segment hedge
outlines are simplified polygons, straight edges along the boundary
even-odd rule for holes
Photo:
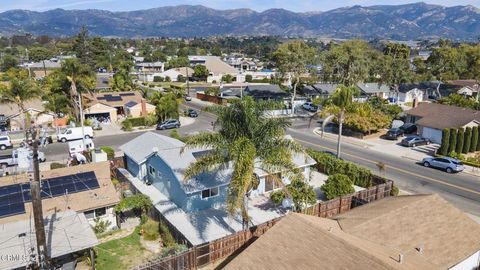
[[[443,155],[445,155],[448,153],[450,137],[450,129],[447,128],[442,131],[442,141],[441,146],[439,150],[439,153]]]
[[[109,160],[113,160],[114,158],[114,149],[110,147],[104,146],[99,148],[101,149],[101,150],[107,154],[107,159]]]
[[[317,170],[328,175],[333,174],[342,174],[347,176],[354,184],[354,185],[366,188],[373,185],[373,173],[369,170],[350,162],[341,160],[331,155],[314,150],[308,149],[307,153],[317,162],[315,166]]]
[[[129,121],[133,127],[145,126],[146,124],[145,117],[138,117],[134,118],[129,118],[123,121]]]
[[[452,152],[456,152],[457,136],[457,129],[453,128],[451,128],[450,131],[450,139],[448,153]]]
[[[461,153],[463,152],[463,148],[464,142],[465,133],[463,128],[459,128],[458,130],[457,137],[457,141],[456,148],[455,152],[457,153]]]
[[[472,131],[472,142],[470,152],[480,151],[480,145],[479,140],[480,142],[479,126],[475,126]]]
[[[465,153],[469,153],[471,144],[472,133],[472,129],[471,127],[467,127],[464,136],[464,143],[462,153],[467,154]]]
[[[329,176],[325,183],[321,188],[328,200],[329,199],[330,200],[337,197],[353,193],[355,192],[355,190],[353,186],[353,182],[350,180],[348,176],[341,174],[334,174]]]

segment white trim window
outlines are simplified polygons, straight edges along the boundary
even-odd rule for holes
[[[86,211],[84,213],[85,217],[88,219],[93,219],[98,217],[102,217],[106,215],[107,214],[107,210],[106,207],[103,207],[88,211]]]
[[[219,195],[219,187],[213,187],[213,188],[202,190],[201,195],[203,200],[204,199],[209,199],[207,198],[215,197]]]

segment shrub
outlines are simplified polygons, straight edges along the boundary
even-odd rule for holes
[[[474,126],[472,130],[472,138],[469,152],[474,152],[480,150],[479,148],[478,150],[479,144],[478,146],[479,138],[479,126]]]
[[[454,152],[450,152],[448,155],[448,157],[454,158],[459,160],[463,160],[464,158],[464,156],[460,153]]]
[[[450,137],[448,153],[457,151],[456,150],[457,138],[457,129],[453,128],[451,128],[450,131]]]
[[[177,76],[177,81],[180,82],[186,82],[186,77],[184,77],[184,76],[180,74],[180,75]]]
[[[448,153],[450,137],[450,129],[444,129],[442,132],[442,142],[441,146],[439,150],[439,152],[441,155],[445,155]]]
[[[137,117],[135,118],[129,118],[125,120],[127,120],[132,124],[132,128],[133,127],[145,126],[145,121],[146,123],[145,117]]]
[[[341,160],[331,155],[314,150],[308,149],[307,153],[317,162],[315,166],[317,170],[328,175],[336,173],[341,174],[347,175],[348,178],[352,180],[355,185],[360,186],[365,188],[372,186],[373,174],[370,170],[361,167],[353,163],[346,161]]]
[[[395,186],[393,186],[391,191],[390,194],[392,196],[398,196],[399,192],[399,188]]]
[[[124,119],[126,120],[122,121],[122,129],[125,131],[132,131],[133,127],[130,121],[128,120],[130,119]]]
[[[467,154],[465,153],[469,153],[471,144],[472,134],[472,129],[471,127],[467,127],[465,131],[464,138],[464,143],[462,153]]]
[[[286,196],[285,192],[282,190],[278,190],[280,191],[275,191],[270,194],[270,198],[275,205],[281,205]]]
[[[66,166],[65,164],[57,163],[58,162],[54,162],[50,164],[50,169],[52,170],[61,168],[65,168]]]
[[[464,130],[463,128],[459,128],[458,130],[457,137],[457,142],[455,152],[457,153],[461,153],[463,152],[463,148],[465,136]]]
[[[245,76],[245,81],[250,83],[250,81],[251,83],[253,79],[252,75],[248,74]]]
[[[152,126],[156,124],[157,122],[157,116],[153,113],[149,114],[145,117],[145,126]]]
[[[217,87],[210,87],[208,88],[204,91],[205,95],[218,96],[220,93],[220,89]]]
[[[160,76],[154,76],[153,79],[154,82],[163,82],[164,80],[164,78]]]
[[[329,199],[333,199],[337,197],[353,193],[355,191],[353,186],[353,182],[348,178],[348,176],[341,174],[332,174],[334,175],[330,175],[325,183],[321,188],[322,190],[325,194],[328,200]]]
[[[171,82],[171,78],[168,76],[166,76],[165,79],[166,82]]]
[[[171,233],[168,227],[165,223],[161,222],[159,226],[160,230],[160,232],[164,246],[169,247],[175,246],[176,244],[176,243],[175,239]]]
[[[146,240],[152,241],[158,239],[159,235],[160,237],[159,227],[159,223],[153,220],[149,219],[149,220],[142,225],[141,224],[141,229],[143,232],[143,238]]]
[[[178,131],[179,130],[174,129],[170,132],[169,136],[172,138],[179,140],[181,140],[181,136]]]
[[[159,258],[162,258],[179,254],[187,250],[188,248],[184,245],[180,244],[176,244],[167,248],[162,249],[161,254],[160,252]]]
[[[98,234],[104,233],[108,228],[111,224],[111,222],[107,220],[101,220],[100,217],[96,217],[98,218],[94,218],[94,223],[95,225],[93,227],[95,233]]]
[[[104,146],[103,146],[99,148],[107,154],[107,159],[109,160],[113,160],[114,158],[114,149],[110,147]]]

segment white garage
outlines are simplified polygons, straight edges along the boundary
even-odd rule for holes
[[[422,130],[421,136],[429,139],[433,142],[436,143],[441,144],[442,138],[442,131],[437,129],[427,127],[423,127]]]

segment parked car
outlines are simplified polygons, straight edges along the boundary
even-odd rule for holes
[[[400,137],[404,135],[404,131],[402,129],[396,128],[391,128],[393,129],[389,129],[385,135],[384,138],[390,140],[397,140],[399,136]]]
[[[6,135],[0,135],[0,150],[4,150],[8,148],[12,147],[12,145],[10,137]]]
[[[414,124],[410,123],[406,123],[404,124],[398,128],[402,130],[403,130],[404,134],[412,134],[417,132],[417,126]]]
[[[57,140],[64,143],[67,141],[82,139],[82,127],[77,127],[73,128],[68,128],[66,129],[62,132],[57,134]],[[92,127],[88,126],[83,127],[83,131],[85,135],[85,139],[88,139],[93,138],[93,131]]]
[[[448,157],[427,157],[422,160],[422,164],[426,167],[432,167],[442,169],[449,173],[458,172],[460,172],[464,170],[464,166],[463,166],[462,162],[456,159]]]
[[[191,101],[192,99],[192,97],[188,95],[185,95],[184,98],[186,101]]]
[[[25,140],[19,144],[21,145],[19,146],[24,147],[28,145],[28,146],[32,146],[33,142],[33,140],[32,139],[28,139],[26,142]],[[46,145],[53,143],[53,141],[52,136],[48,135],[49,136],[46,136],[44,140],[45,140],[44,143]],[[39,144],[42,143],[43,138],[40,138]]]
[[[186,113],[187,115],[188,116],[194,118],[199,116],[197,115],[199,115],[197,111],[193,109],[188,109]]]
[[[28,149],[20,148],[22,149],[15,150],[11,153],[7,155],[0,156],[0,167],[5,166],[14,166],[18,165],[19,155],[21,156],[23,154],[27,155],[30,160],[33,156],[33,151]],[[45,162],[46,160],[44,153],[39,151],[38,154],[38,160],[41,162]]]
[[[180,124],[179,120],[175,119],[169,119],[171,120],[167,120],[161,123],[158,123],[156,129],[158,130],[162,130],[175,128],[179,128],[181,124]]]
[[[417,136],[408,136],[401,141],[401,145],[408,147],[414,147],[422,145],[427,145],[431,143],[431,142],[429,139]]]
[[[302,105],[302,107],[303,109],[308,111],[311,112],[317,112],[318,110],[318,106],[315,105],[311,102],[307,102]]]

